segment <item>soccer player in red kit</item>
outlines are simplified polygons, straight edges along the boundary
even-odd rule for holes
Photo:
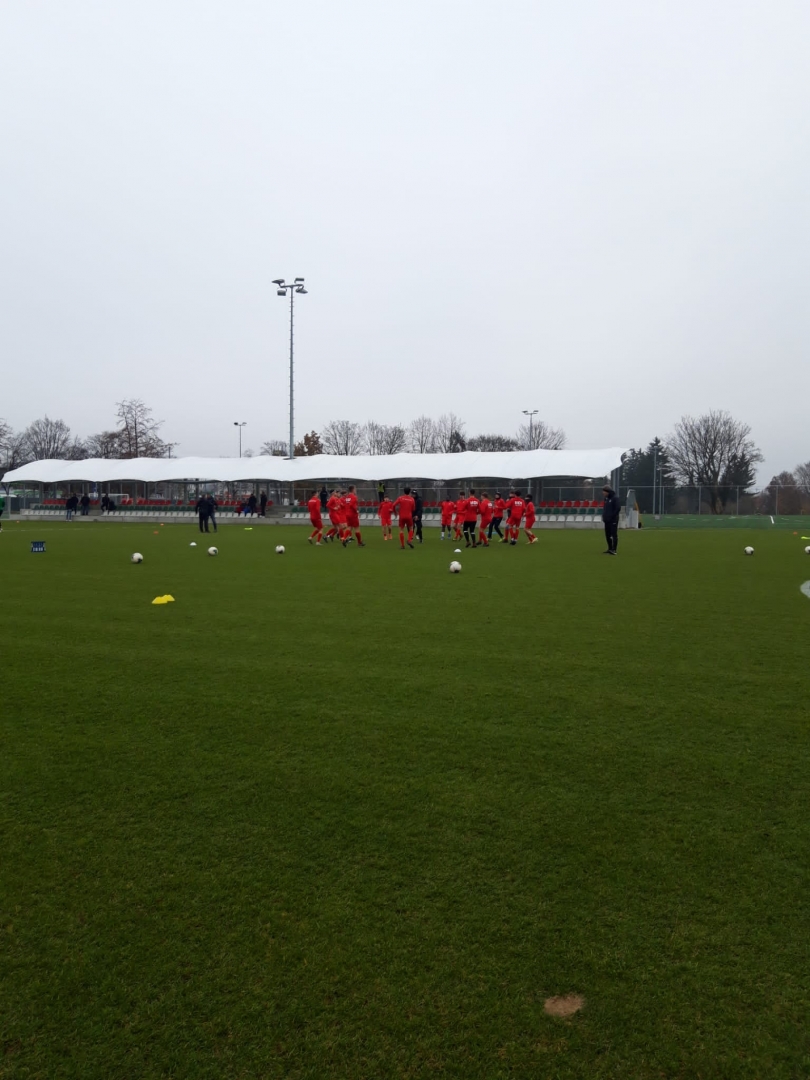
[[[454,531],[454,539],[459,540],[462,538],[462,534],[466,504],[466,499],[463,491],[460,491],[458,499],[455,504]]]
[[[413,549],[413,542],[414,529],[413,518],[415,506],[415,501],[410,493],[410,487],[405,487],[403,495],[399,496],[394,503],[394,509],[399,511],[399,535],[401,547],[404,551],[405,543],[404,535],[406,530],[408,535],[408,547]]]
[[[528,543],[532,544],[537,542],[537,536],[531,531],[536,519],[535,508],[530,494],[525,501],[524,514],[524,530],[528,538]]]
[[[343,542],[345,529],[345,519],[341,497],[336,488],[330,495],[327,504],[331,525],[330,529],[326,532],[326,539],[333,542],[336,534]]]
[[[493,505],[486,492],[482,492],[479,509],[481,517],[480,524],[479,541],[482,546],[489,546],[487,530],[491,523],[493,515]]]
[[[394,508],[394,504],[385,494],[381,502],[380,501],[378,512],[380,519],[383,535],[383,540],[392,540],[392,515]]]
[[[362,539],[360,528],[358,502],[355,485],[350,485],[347,490],[343,495],[341,501],[344,509],[348,538],[344,536],[344,545],[351,536],[352,529],[353,530],[359,547],[365,546]]]
[[[307,504],[311,523],[313,526],[313,531],[308,538],[308,542],[312,544],[315,538],[315,546],[321,546],[323,527],[321,512],[321,504],[317,491],[311,491]]]
[[[449,499],[445,499],[441,504],[441,539],[445,539],[445,531],[447,534],[447,538],[451,538],[451,532],[453,521],[453,515],[455,508],[455,503]]]
[[[500,528],[503,517],[506,504],[501,495],[500,492],[496,492],[493,510],[494,510],[493,520],[490,524],[488,532],[488,538],[491,539],[493,530],[496,531],[503,542],[504,538]]]
[[[466,543],[466,547],[473,547],[477,546],[476,540],[475,536],[480,503],[474,489],[470,489],[469,495],[465,501],[463,530]]]
[[[506,538],[514,547],[519,536],[521,520],[523,516],[525,505],[524,500],[520,497],[519,493],[514,491],[506,502],[507,520],[507,527]]]

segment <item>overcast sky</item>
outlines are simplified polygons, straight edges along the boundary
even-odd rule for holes
[[[682,414],[723,407],[749,423],[766,459],[760,477],[809,459],[810,111],[810,5],[804,0],[598,0],[409,0],[276,3],[271,0],[6,1],[0,9],[1,415],[18,428],[47,413],[84,435],[113,426],[115,400],[139,396],[152,405],[179,454],[236,454],[236,421],[246,421],[245,447],[287,434],[289,310],[270,281],[304,275],[309,293],[296,303],[296,435],[336,418],[400,422],[453,410],[466,420],[468,433],[514,432],[528,407],[567,433],[569,447],[636,446],[667,433]]]

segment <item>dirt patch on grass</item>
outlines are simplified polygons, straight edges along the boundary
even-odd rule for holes
[[[575,994],[567,994],[569,995],[558,996],[547,998],[544,1004],[544,1009],[547,1015],[557,1017],[568,1017],[573,1015],[584,1007],[585,999],[581,995]]]

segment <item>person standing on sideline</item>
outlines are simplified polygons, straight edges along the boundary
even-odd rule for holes
[[[2,532],[2,516],[5,509],[5,499],[1,492],[0,495],[0,532]]]
[[[392,517],[394,505],[388,497],[384,496],[383,501],[380,503],[378,512],[380,519],[384,541],[393,539],[392,532]]]
[[[411,495],[411,487],[405,487],[403,493],[394,501],[394,508],[399,510],[399,534],[401,549],[405,549],[405,542],[404,535],[407,530],[407,543],[409,548],[413,549],[413,517],[415,502]]]
[[[441,504],[441,540],[445,539],[445,532],[448,540],[451,536],[453,521],[453,516],[455,508],[455,503],[447,497]]]
[[[527,535],[529,544],[533,544],[537,542],[537,538],[533,532],[532,529],[536,519],[536,514],[534,505],[530,493],[525,501],[524,516],[524,531]]]
[[[313,527],[313,531],[307,539],[311,545],[314,539],[315,546],[321,546],[323,527],[321,512],[321,501],[317,491],[312,489],[307,504],[311,523]]]
[[[618,527],[620,512],[620,503],[619,496],[608,484],[602,488],[605,497],[603,505],[602,516],[608,546],[604,554],[617,556],[618,534]]]
[[[216,512],[218,508],[218,503],[213,494],[209,494],[206,499],[208,510],[208,517],[210,522],[213,526],[215,534],[218,531],[216,519]],[[208,531],[207,524],[206,525],[206,531]]]
[[[463,532],[467,548],[477,546],[476,537],[476,529],[480,503],[475,492],[475,489],[471,488],[468,496],[465,502],[463,520]]]
[[[260,495],[260,516],[266,517],[266,508],[268,500],[267,493],[263,490]]]
[[[250,514],[251,518],[255,514],[256,510],[257,500],[254,492],[251,493],[247,501],[247,505],[249,509]]]
[[[358,502],[355,485],[349,485],[348,489],[343,495],[341,499],[344,511],[348,537],[350,538],[353,530],[354,532],[358,547],[364,547],[360,529]]]
[[[319,494],[321,506],[322,514],[327,510],[327,506],[329,497],[329,494],[325,485],[324,484]]]
[[[492,539],[493,530],[496,532],[503,542],[504,538],[500,528],[506,504],[502,497],[500,492],[496,492],[493,508],[493,516],[488,531],[488,539]]]
[[[489,541],[487,529],[491,530],[491,525],[493,514],[493,505],[486,492],[482,492],[480,503],[480,510],[481,518],[480,523],[479,542],[481,546],[488,547]]]
[[[414,500],[414,530],[416,538],[420,544],[423,542],[422,530],[423,502],[422,498],[416,490],[411,493]]]
[[[81,516],[88,516],[89,512],[90,502],[89,496],[84,492],[80,500],[80,509]]]
[[[73,516],[78,506],[78,498],[72,491],[66,502],[66,520],[68,521],[72,520]]]
[[[209,512],[209,507],[206,495],[200,495],[195,506],[199,519],[199,532],[209,532],[208,524]]]
[[[379,480],[377,489],[378,497],[378,503],[382,504],[386,497],[385,492],[385,484]]]

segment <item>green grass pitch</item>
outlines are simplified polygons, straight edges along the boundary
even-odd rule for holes
[[[799,590],[810,575],[804,540],[786,531],[663,531],[621,534],[619,559],[604,557],[599,533],[541,532],[539,545],[461,552],[462,574],[447,573],[454,546],[430,529],[424,546],[404,553],[369,529],[367,549],[309,548],[301,527],[223,528],[209,540],[187,526],[6,523],[0,544],[0,1078],[422,1078],[685,1078],[799,1078],[810,1074],[808,645],[810,602]],[[567,1020],[545,1015],[548,996],[582,994],[585,1007]],[[46,554],[30,554],[31,539],[45,539]],[[166,592],[176,603],[152,606]]]

